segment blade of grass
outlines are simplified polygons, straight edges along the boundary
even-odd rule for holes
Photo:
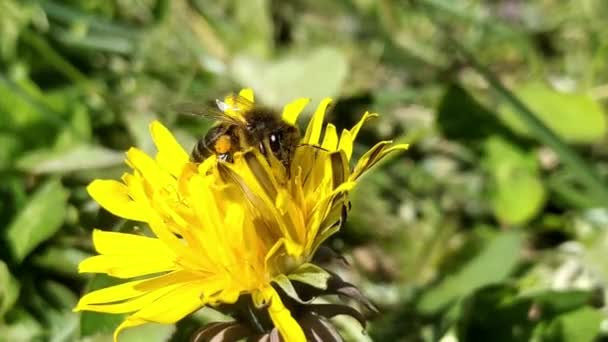
[[[77,25],[86,27],[86,36],[75,35],[68,29],[62,28],[62,25],[52,25],[51,35],[56,39],[67,45],[82,49],[95,50],[123,54],[132,54],[136,49],[136,44],[146,32],[146,27],[141,28],[110,20],[83,12],[68,6],[52,1],[46,0],[39,3],[47,16],[55,22],[66,24],[69,28]]]
[[[46,104],[43,101],[39,96],[35,96],[29,93],[23,89],[20,85],[9,78],[0,72],[0,85],[4,85],[11,91],[13,95],[22,99],[30,105],[36,110],[43,114],[48,121],[50,123],[58,127],[62,127],[67,125],[67,121],[65,120],[57,113],[51,108]]]
[[[44,59],[48,63],[54,67],[58,71],[71,81],[81,86],[89,88],[89,83],[87,77],[61,55],[54,50],[48,43],[38,35],[29,31],[24,31],[22,34],[22,39],[39,53]]]
[[[64,44],[77,49],[86,50],[106,52],[127,55],[132,54],[136,49],[136,47],[132,40],[124,37],[106,34],[98,34],[93,31],[87,33],[86,36],[78,36],[73,34],[66,30],[60,29],[55,29],[50,32],[54,38]]]
[[[608,189],[598,174],[554,132],[543,123],[534,112],[501,82],[495,74],[477,60],[473,54],[453,37],[448,27],[434,18],[432,14],[429,14],[429,18],[434,22],[454,49],[462,56],[466,63],[470,66],[499,94],[515,109],[515,112],[540,142],[550,147],[559,156],[562,163],[572,171],[576,176],[581,185],[583,185],[588,195],[592,196],[594,205],[606,206],[608,203]]]
[[[58,129],[69,126],[68,120],[44,102],[44,94],[33,94],[25,89],[18,83],[0,72],[0,85],[5,86],[12,96],[20,98],[26,102],[34,109],[40,113],[44,118],[44,120],[53,126]],[[83,137],[80,132],[75,132],[78,138],[87,139]]]
[[[109,35],[116,35],[122,37],[126,37],[130,39],[139,39],[142,30],[135,27],[125,25],[125,24],[114,22],[73,9],[73,8],[54,1],[45,0],[47,1],[41,1],[40,4],[45,13],[51,18],[55,20],[70,24],[78,23],[83,24],[96,31],[105,33]]]
[[[581,209],[588,208],[593,206],[593,199],[589,198],[589,196],[576,187],[573,177],[566,169],[552,174],[548,177],[547,182],[551,190],[557,196],[562,199],[575,208]]]
[[[597,173],[576,153],[566,144],[549,128],[539,119],[535,113],[512,92],[503,85],[495,74],[484,66],[466,49],[454,39],[450,38],[451,42],[454,46],[463,56],[473,69],[474,69],[486,80],[491,87],[507,100],[507,101],[516,111],[522,121],[529,127],[530,131],[534,133],[538,140],[553,149],[559,156],[561,161],[577,175],[580,183],[585,186],[588,193],[594,197],[598,205],[604,206],[608,204],[608,191],[605,185]]]

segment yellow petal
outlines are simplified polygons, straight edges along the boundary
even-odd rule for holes
[[[105,209],[117,216],[136,221],[147,221],[146,208],[140,204],[134,201],[130,198],[128,188],[122,183],[112,180],[101,180],[97,179],[87,186],[87,190],[91,197]]]
[[[279,212],[288,227],[292,227],[295,232],[295,243],[299,244],[303,244],[306,233],[306,224],[304,214],[301,207],[297,205],[292,196],[285,188],[281,188],[277,198],[276,205],[279,210]]]
[[[179,176],[183,167],[189,160],[189,156],[179,143],[176,140],[169,130],[158,121],[153,121],[149,127],[151,135],[158,151],[156,159],[161,166],[175,177]]]
[[[329,151],[335,151],[338,145],[338,138],[336,128],[333,124],[329,123],[331,124],[327,124],[325,131],[324,138],[321,147]]]
[[[314,254],[323,242],[331,236],[339,231],[341,227],[342,226],[338,224],[330,227],[326,229],[321,233],[319,234],[317,238],[314,242],[311,248],[309,251]]]
[[[337,188],[342,184],[349,178],[350,174],[350,168],[348,160],[346,154],[343,150],[339,150],[336,152],[329,153],[329,157],[326,162],[326,167],[325,174],[331,175],[332,185],[331,189],[332,191]],[[318,201],[322,200],[318,197]]]
[[[118,302],[114,302],[107,304],[79,304],[78,310],[83,310],[106,313],[117,314],[135,312],[153,303],[159,298],[163,296],[177,288],[181,288],[185,284],[172,284],[146,293],[138,297]]]
[[[356,182],[352,181],[346,181],[333,190],[330,194],[323,198],[317,200],[314,210],[314,215],[309,222],[306,251],[314,251],[320,243],[339,230],[340,226],[334,226],[342,217],[342,207],[348,198],[344,195],[350,191],[355,187]],[[329,233],[330,228],[336,228]]]
[[[271,248],[269,248],[267,253],[265,257],[265,263],[266,269],[272,269],[272,264],[275,260],[275,259],[279,258],[283,255],[288,254],[286,251],[285,243],[285,239],[283,238],[279,238],[274,244]]]
[[[346,156],[347,160],[350,160],[353,150],[354,139],[353,138],[349,130],[343,130],[340,137],[339,145],[338,149],[344,151]]]
[[[302,329],[298,323],[293,317],[288,309],[284,305],[280,297],[274,289],[271,287],[264,290],[264,296],[270,303],[268,310],[271,320],[285,341],[294,342],[306,342],[306,338]]]
[[[150,200],[146,191],[147,186],[145,181],[140,172],[135,171],[133,174],[127,173],[122,175],[121,179],[127,188],[128,194],[131,199],[138,204],[143,207],[149,208]],[[153,213],[151,210],[149,214]]]
[[[168,173],[161,168],[158,163],[144,152],[136,148],[132,147],[127,152],[128,163],[135,169],[139,171],[142,175],[150,184],[156,188],[162,188],[168,185],[175,183],[175,179],[171,177]]]
[[[98,255],[87,258],[80,263],[78,269],[80,273],[104,273],[119,278],[128,278],[155,273],[170,271],[175,269],[176,265],[174,260],[165,258],[161,256],[158,257],[152,253],[147,255]]]
[[[324,98],[321,102],[314,113],[308,125],[305,136],[302,143],[307,144],[314,145],[318,144],[321,132],[323,125],[324,118],[327,108],[333,99],[330,98]]]
[[[237,284],[232,285],[236,285],[231,288],[224,287],[220,293],[216,295],[212,295],[204,297],[206,305],[214,305],[220,303],[233,304],[237,302],[243,292],[242,288]]]
[[[132,316],[148,321],[162,323],[174,323],[201,307],[203,303],[201,299],[203,292],[203,287],[201,282],[189,283],[174,289],[170,292],[159,298],[152,303],[144,307]]]
[[[295,125],[299,115],[306,105],[310,102],[310,98],[300,98],[286,105],[283,110],[282,115],[282,119],[291,125]]]
[[[231,203],[228,208],[226,215],[226,218],[224,222],[225,234],[222,235],[225,237],[225,244],[229,246],[237,247],[233,250],[233,254],[237,255],[241,253],[244,240],[243,232],[244,230],[245,208],[235,203]]]
[[[391,152],[407,150],[409,146],[408,144],[399,144],[389,147],[389,145],[393,142],[389,141],[383,141],[378,143],[374,146],[361,157],[358,161],[356,165],[350,178],[351,180],[355,180],[358,178],[366,171]]]
[[[175,256],[172,250],[170,249],[158,239],[150,237],[132,234],[113,232],[109,232],[96,229],[93,232],[93,241],[96,251],[101,254],[126,255],[142,255],[146,254],[165,257],[171,260]]]
[[[202,275],[186,271],[176,271],[171,273],[153,278],[128,282],[94,291],[83,296],[79,301],[75,310],[81,310],[83,306],[110,303],[129,299],[143,295],[149,292],[175,284],[196,280],[201,278]]]
[[[118,342],[118,337],[119,335],[124,329],[138,326],[147,323],[146,321],[140,319],[134,318],[129,317],[118,326],[114,332],[113,337],[114,342]]]
[[[272,175],[272,171],[265,160],[260,153],[255,150],[236,156],[233,164],[227,163],[223,165],[226,167],[226,176],[234,182],[238,187],[242,196],[240,201],[245,201],[251,204],[252,211],[260,216],[261,221],[257,223],[260,227],[264,222],[266,227],[271,229],[265,233],[276,237],[285,236],[289,241],[293,241],[297,239],[297,227],[288,226],[281,216],[276,206],[276,200],[279,186]]]
[[[378,117],[378,114],[374,113],[365,112],[361,119],[359,121],[350,131],[353,141],[355,140],[360,130],[360,129],[367,120]]]
[[[148,224],[153,233],[167,246],[175,253],[180,265],[187,269],[198,269],[201,264],[199,263],[200,253],[184,243],[184,241],[178,238],[167,226],[163,220],[156,217],[154,217],[148,221]]]
[[[197,234],[206,248],[205,252],[209,254],[212,260],[218,255],[214,253],[219,253],[223,254],[220,234],[224,233],[224,219],[221,210],[221,205],[226,205],[229,203],[220,203],[221,197],[217,197],[212,187],[213,179],[200,175],[192,177],[189,185],[190,199],[191,205],[198,221],[194,225],[200,230]]]
[[[344,150],[346,153],[347,159],[350,160],[351,159],[354,143],[355,140],[361,128],[366,121],[370,119],[379,116],[375,113],[364,112],[365,113],[356,125],[351,128],[351,130],[344,130],[341,135],[339,143],[339,149]]]
[[[271,167],[263,156],[255,150],[252,150],[241,155],[235,158],[235,166],[236,164],[235,172],[239,174],[244,178],[248,185],[259,185],[264,194],[265,194],[273,201],[275,200],[278,194],[279,185],[273,174]]]
[[[325,151],[320,151],[312,148],[307,150],[306,150],[310,155],[308,160],[304,158],[300,160],[302,165],[304,182],[302,185],[304,194],[308,197],[312,196],[316,197],[319,191],[323,191],[327,185],[331,186],[332,179],[326,173],[327,169],[326,161],[328,157],[328,153]],[[313,198],[313,200],[317,200],[317,198]]]
[[[255,102],[254,97],[254,93],[252,89],[250,88],[244,88],[239,92],[239,96],[240,96],[252,102],[252,103]]]

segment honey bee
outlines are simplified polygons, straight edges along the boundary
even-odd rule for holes
[[[233,94],[228,96],[224,101],[216,100],[218,110],[202,110],[201,107],[184,105],[178,107],[179,111],[217,120],[217,122],[193,147],[190,157],[193,162],[201,162],[213,154],[217,155],[219,160],[232,163],[234,153],[250,147],[257,148],[266,158],[270,152],[289,170],[290,163],[295,150],[300,140],[300,133],[297,127],[284,121],[277,112],[269,108],[256,105],[242,96]]]

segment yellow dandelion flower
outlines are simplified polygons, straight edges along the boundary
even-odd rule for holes
[[[321,141],[324,115],[331,100],[324,99],[313,115],[288,170],[272,155],[265,157],[256,148],[236,153],[232,163],[222,162],[213,156],[199,164],[191,162],[189,156],[165,127],[155,120],[149,127],[158,152],[154,159],[135,147],[128,150],[126,163],[134,170],[122,176],[122,180],[95,180],[88,187],[89,194],[105,209],[117,216],[146,223],[153,234],[149,236],[94,230],[93,242],[98,255],[85,259],[79,266],[79,272],[105,273],[118,278],[138,278],[122,284],[94,291],[83,296],[75,309],[111,313],[129,313],[129,317],[115,330],[114,339],[124,329],[149,322],[174,323],[201,307],[235,303],[242,295],[249,295],[256,308],[266,308],[272,323],[286,341],[305,341],[307,336],[284,304],[275,286],[279,287],[286,293],[294,293],[291,282],[302,282],[322,289],[330,275],[310,262],[320,244],[339,229],[348,207],[348,194],[363,173],[390,152],[408,147],[382,142],[373,147],[359,159],[354,168],[350,167],[354,141],[363,123],[375,115],[367,113],[352,129],[343,131],[338,138],[335,126],[328,123]],[[293,124],[308,101],[299,99],[285,106],[282,116],[285,121]],[[247,89],[239,93],[253,102],[253,93]]]

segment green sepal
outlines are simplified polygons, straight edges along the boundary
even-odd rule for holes
[[[320,267],[310,263],[305,263],[300,266],[293,272],[287,276],[291,280],[296,281],[307,284],[316,288],[326,290],[328,281],[331,276],[327,271]]]
[[[308,304],[313,300],[307,301],[303,300],[299,295],[293,285],[290,279],[285,275],[282,274],[273,279],[273,282],[277,284],[281,289],[284,293],[292,299],[301,304]]]

